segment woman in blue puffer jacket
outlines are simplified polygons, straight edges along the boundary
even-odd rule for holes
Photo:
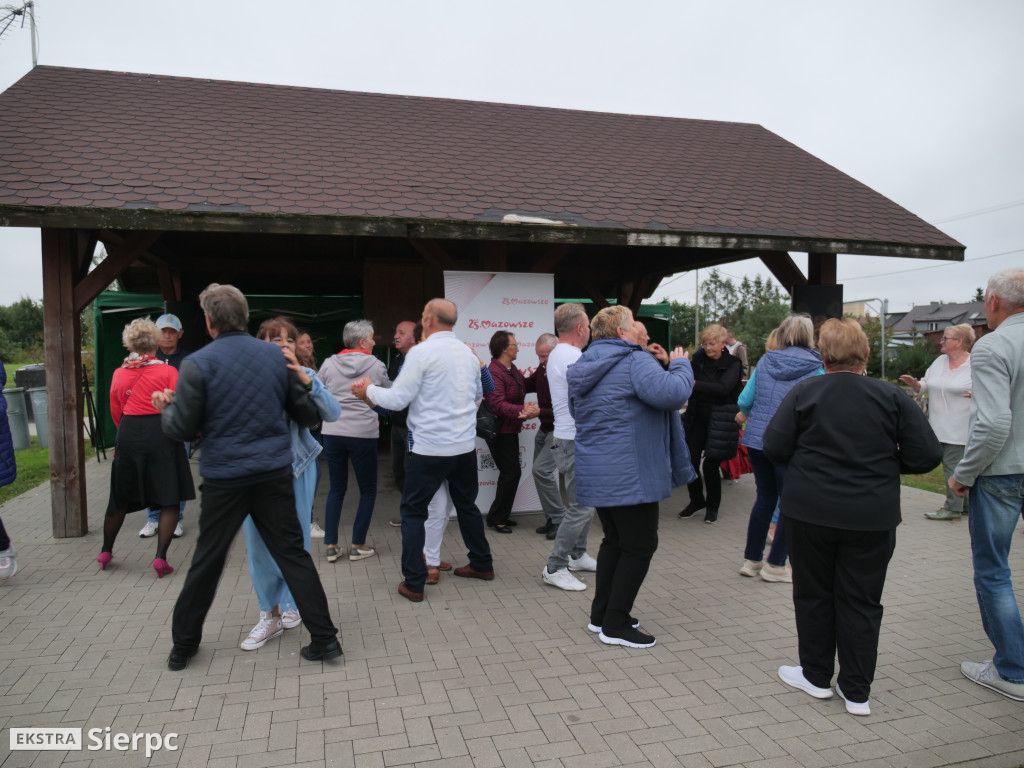
[[[685,352],[679,347],[671,353],[667,372],[652,355],[635,342],[633,317],[628,307],[616,306],[600,310],[591,323],[593,341],[577,362],[568,368],[569,406],[576,423],[575,464],[578,503],[595,507],[605,533],[598,555],[590,628],[606,644],[643,648],[655,645],[655,638],[639,630],[630,612],[658,544],[659,501],[670,496],[673,487],[686,484],[695,478],[678,413],[693,389],[693,373]]]

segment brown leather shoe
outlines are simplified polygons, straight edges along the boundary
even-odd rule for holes
[[[438,566],[437,566],[440,571],[448,571],[452,570],[452,565],[449,563],[444,561],[440,561]]]
[[[428,585],[433,585],[438,584],[439,580],[440,572],[439,568],[433,567],[428,566],[427,571],[427,576],[425,582]]]
[[[421,602],[424,598],[424,594],[421,592],[414,592],[407,588],[405,583],[403,580],[398,586],[398,593],[412,602]]]
[[[455,568],[453,572],[455,576],[469,578],[474,578],[484,580],[492,580],[496,577],[493,571],[483,572],[477,571],[470,565]]]

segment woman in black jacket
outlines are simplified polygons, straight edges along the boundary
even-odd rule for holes
[[[698,476],[688,487],[690,502],[679,514],[680,519],[692,517],[697,511],[706,508],[704,523],[713,523],[717,521],[721,497],[720,463],[733,457],[737,451],[739,427],[734,421],[741,387],[742,362],[726,350],[727,331],[721,325],[713,324],[704,329],[701,335],[701,347],[693,356],[694,388],[683,417],[686,440],[693,466]],[[704,454],[702,482],[700,463]]]
[[[832,698],[831,681],[838,651],[839,670],[835,688],[851,715],[870,715],[869,694],[875,670],[883,607],[880,602],[888,565],[895,546],[895,531],[900,522],[900,473],[925,473],[939,464],[944,452],[921,409],[894,384],[864,376],[869,350],[867,338],[857,321],[829,319],[819,332],[819,353],[828,375],[811,377],[797,384],[781,403],[763,436],[763,453],[773,463],[787,465],[781,505],[793,574],[793,593],[800,665],[779,667],[781,681],[820,699]]]

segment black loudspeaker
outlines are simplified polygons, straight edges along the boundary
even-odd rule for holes
[[[792,296],[792,309],[794,313],[806,313],[813,319],[817,321],[821,318],[843,318],[843,285],[837,285],[802,285],[794,286]]]

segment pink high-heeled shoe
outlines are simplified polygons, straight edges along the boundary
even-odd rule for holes
[[[106,566],[112,561],[112,553],[108,552],[101,552],[96,559],[100,566],[100,570],[105,570]]]
[[[152,561],[152,566],[157,575],[158,578],[162,578],[165,575],[172,573],[174,568],[161,558],[157,558]]]

